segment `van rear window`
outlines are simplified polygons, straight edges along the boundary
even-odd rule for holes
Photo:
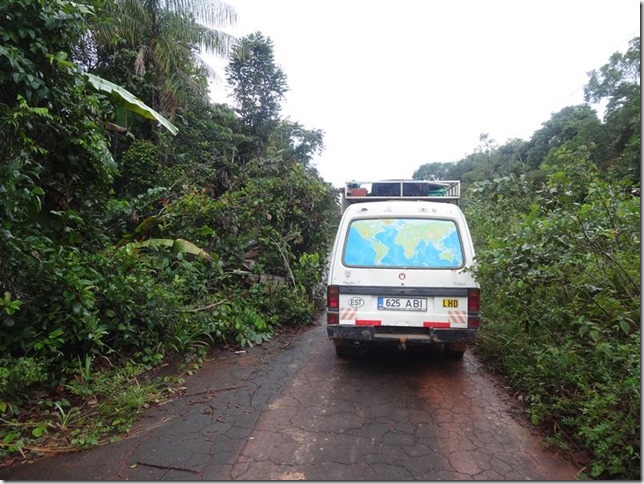
[[[359,219],[351,222],[345,244],[343,255],[344,266],[393,268],[456,269],[464,265],[461,241],[457,227],[453,221],[447,220],[408,218],[376,218],[372,219]]]

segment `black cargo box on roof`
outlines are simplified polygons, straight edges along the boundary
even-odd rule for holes
[[[460,181],[456,180],[434,181],[412,180],[384,180],[367,182],[351,180],[345,183],[345,187],[342,196],[342,205],[343,211],[351,203],[381,200],[392,200],[397,199],[437,201],[454,203],[458,204],[460,197]]]

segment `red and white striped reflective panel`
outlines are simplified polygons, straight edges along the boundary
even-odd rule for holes
[[[467,312],[458,310],[448,310],[448,322],[440,321],[429,321],[423,322],[423,327],[436,328],[450,328],[454,325],[467,325]]]
[[[340,311],[340,321],[355,320],[358,310],[355,308],[341,308]]]
[[[381,320],[374,320],[356,319],[358,311],[358,308],[341,308],[340,311],[340,319],[339,317],[341,323],[352,323],[359,326],[379,326],[383,323]]]
[[[455,324],[466,325],[467,323],[467,311],[451,310],[448,313],[448,319],[451,324]]]

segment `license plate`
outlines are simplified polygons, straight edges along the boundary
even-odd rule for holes
[[[378,297],[378,309],[381,310],[415,311],[427,311],[427,302],[426,298],[413,298],[391,297]]]

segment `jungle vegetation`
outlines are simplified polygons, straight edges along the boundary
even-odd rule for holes
[[[272,41],[258,33],[234,40],[216,28],[234,20],[236,13],[218,2],[101,1],[87,4],[61,0],[8,0],[0,5],[0,213],[0,414],[0,454],[7,463],[38,448],[60,451],[94,445],[128,429],[139,411],[171,390],[170,382],[146,382],[140,375],[169,359],[179,359],[185,372],[191,372],[213,346],[243,347],[263,342],[282,328],[311,324],[324,303],[321,280],[339,211],[333,186],[323,181],[310,161],[323,147],[323,133],[281,116],[281,103],[288,88],[285,74],[274,62]],[[198,55],[203,51],[223,55],[229,61],[226,76],[234,91],[234,107],[209,101],[209,82],[214,76]],[[179,129],[176,136],[154,121],[141,116],[122,97],[97,89],[86,77],[87,72],[126,90]]]
[[[641,171],[640,62],[640,38],[634,38],[625,53],[615,52],[604,66],[591,72],[584,90],[586,104],[566,107],[554,114],[526,141],[514,138],[499,147],[488,134],[483,132],[479,149],[456,163],[425,163],[413,174],[416,179],[461,179],[464,185],[463,207],[473,235],[477,254],[475,275],[482,288],[483,323],[477,350],[488,366],[505,376],[534,424],[542,425],[551,435],[550,444],[586,454],[590,461],[583,472],[588,477],[606,479],[640,479],[641,405],[641,239],[640,182]],[[590,105],[602,102],[605,107],[602,120]]]
[[[335,189],[318,175],[312,160],[323,148],[324,133],[281,116],[281,104],[288,89],[286,74],[274,62],[272,41],[259,32],[234,40],[221,29],[235,20],[235,12],[218,1],[96,0],[87,3],[64,0],[6,0],[0,4],[0,329],[0,455],[5,465],[36,452],[85,448],[126,433],[144,407],[169,395],[180,378],[149,381],[144,374],[167,360],[179,360],[182,372],[192,373],[212,347],[242,347],[260,343],[285,328],[311,324],[323,308],[322,278],[339,213]],[[485,133],[479,150],[454,163],[428,163],[418,168],[413,178],[461,179],[466,189],[462,203],[477,244],[476,276],[483,287],[484,325],[477,349],[489,366],[505,375],[526,405],[533,422],[552,428],[552,445],[577,446],[592,457],[586,474],[602,478],[639,478],[640,428],[640,50],[638,37],[626,52],[613,54],[608,63],[590,74],[584,105],[568,107],[553,115],[529,140],[511,140],[500,147]],[[209,91],[213,74],[199,53],[220,54],[228,61],[225,76],[233,91],[234,106],[210,102]],[[139,115],[122,96],[96,88],[86,74],[117,84],[164,118],[163,124]],[[602,120],[590,106],[600,101],[606,105]],[[175,135],[163,127],[171,123],[179,130]]]

